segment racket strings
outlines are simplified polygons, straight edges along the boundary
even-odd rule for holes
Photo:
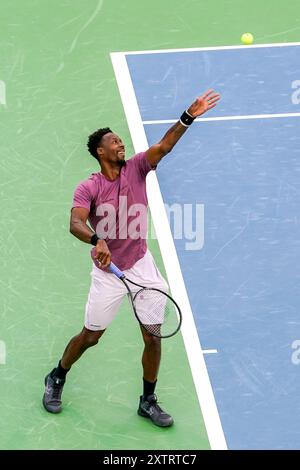
[[[137,315],[141,323],[147,331],[156,336],[160,336],[160,337],[172,335],[176,332],[179,326],[180,318],[179,312],[175,304],[164,292],[152,289],[144,288],[137,293],[134,298],[134,303]]]

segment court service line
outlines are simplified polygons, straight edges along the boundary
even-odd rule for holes
[[[182,308],[184,319],[181,330],[196,390],[211,448],[216,449],[227,449],[226,442],[210,381],[189,301],[174,243],[156,174],[152,170],[147,177],[148,197],[152,218],[171,290],[176,299],[180,299],[180,304]],[[138,152],[146,150],[149,146],[147,140],[131,78],[124,53],[110,53],[123,105],[135,151]]]
[[[200,47],[192,48],[163,49],[159,50],[130,51],[122,52],[127,55],[135,55],[156,54],[164,53],[191,52],[203,51],[224,50],[231,50],[240,49],[245,51],[250,49],[263,48],[286,47],[291,47],[300,46],[300,42],[288,42],[286,43],[269,43],[263,44],[241,45],[219,46]]]
[[[290,113],[268,114],[244,115],[224,116],[216,117],[202,118],[198,118],[193,122],[200,122],[221,121],[242,120],[261,119],[284,118],[296,117],[300,117],[300,112],[298,113]],[[167,120],[147,120],[143,121],[143,125],[162,124],[171,124],[176,123],[179,119],[171,119]]]
[[[206,350],[202,350],[202,353],[205,354],[214,354],[219,352],[215,349],[208,349]]]

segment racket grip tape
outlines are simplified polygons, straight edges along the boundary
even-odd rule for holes
[[[120,279],[125,277],[124,273],[113,263],[111,262],[109,266],[110,271],[114,274],[119,278],[120,278]]]

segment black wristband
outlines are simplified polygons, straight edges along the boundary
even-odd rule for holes
[[[97,242],[100,238],[98,237],[96,233],[92,235],[91,238],[90,243],[95,246],[96,246]]]
[[[180,118],[180,121],[183,126],[188,127],[192,124],[195,118],[190,115],[187,111],[184,111]]]

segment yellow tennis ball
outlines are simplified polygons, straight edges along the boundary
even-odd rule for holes
[[[241,42],[246,45],[252,44],[254,39],[253,35],[250,33],[245,33],[243,34],[242,34],[241,38]]]

